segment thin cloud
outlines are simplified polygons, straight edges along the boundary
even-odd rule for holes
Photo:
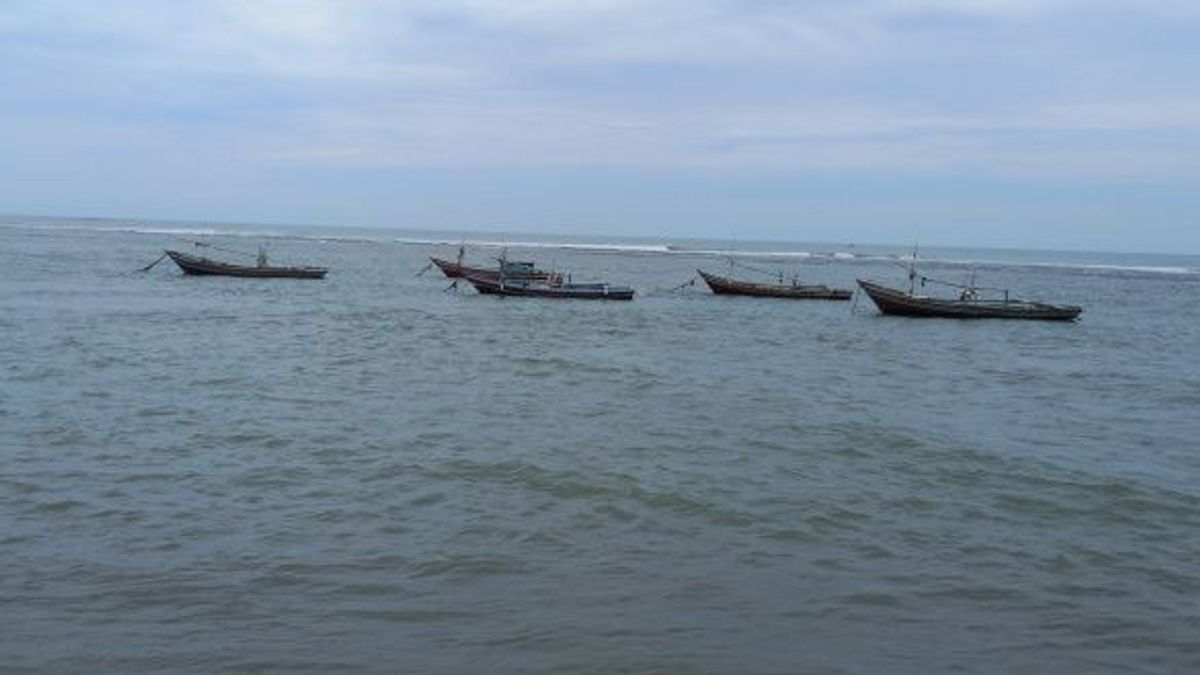
[[[1067,176],[1137,172],[1149,179],[1195,165],[1187,141],[1176,152],[1144,137],[1165,134],[1195,138],[1200,99],[1191,89],[1190,44],[1157,44],[1159,55],[1135,48],[1157,37],[1160,28],[1195,20],[1195,3],[1169,0],[1136,7],[1110,0],[856,0],[791,3],[720,0],[416,0],[412,2],[296,0],[185,0],[169,3],[135,0],[96,3],[48,0],[14,3],[0,18],[0,71],[11,84],[0,93],[9,122],[0,134],[53,134],[64,124],[93,131],[92,148],[140,129],[146,143],[187,153],[207,152],[192,145],[201,127],[207,142],[241,149],[236,159],[268,166],[444,166],[819,167],[835,166],[1028,172],[1030,165]],[[1100,37],[1071,27],[1084,20],[1105,29]],[[1162,81],[1176,84],[1172,92],[1156,90]],[[1038,29],[1051,20],[1059,31]]]

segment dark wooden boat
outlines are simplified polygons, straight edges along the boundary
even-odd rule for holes
[[[937,317],[967,319],[990,318],[1061,321],[1074,321],[1083,310],[1077,306],[1055,305],[1032,301],[1008,298],[1005,291],[1005,297],[997,299],[981,299],[969,286],[959,299],[923,296],[887,287],[867,280],[858,280],[858,284],[872,300],[883,314],[917,317]]]
[[[171,258],[185,274],[196,275],[226,276],[256,278],[279,278],[322,279],[327,273],[329,268],[319,267],[293,267],[271,266],[266,264],[265,256],[260,256],[260,265],[246,265],[232,264],[166,249],[165,254]]]
[[[584,299],[628,301],[633,299],[635,292],[631,287],[604,283],[549,283],[525,279],[489,278],[468,275],[463,277],[469,282],[482,294],[506,296],[570,299]]]
[[[551,273],[536,268],[533,262],[515,261],[501,261],[501,265],[492,269],[469,266],[453,261],[433,257],[429,258],[443,273],[447,278],[463,278],[469,276],[479,278],[499,280],[502,266],[505,279],[525,279],[539,281],[546,281],[551,277]]]
[[[805,285],[797,283],[787,284],[771,284],[741,281],[706,273],[701,270],[697,270],[714,294],[798,299],[846,301],[852,297],[852,291],[832,288],[822,285]]]

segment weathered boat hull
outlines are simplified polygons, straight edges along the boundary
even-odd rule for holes
[[[558,286],[537,282],[491,279],[468,275],[463,277],[469,282],[482,294],[505,296],[550,298],[557,299],[579,299],[629,301],[633,299],[635,290],[626,286],[615,286],[607,284],[563,284]]]
[[[822,300],[845,301],[851,299],[852,291],[832,288],[822,285],[806,285],[768,284],[740,281],[706,273],[701,270],[696,270],[715,295],[733,295],[808,300]]]
[[[1073,321],[1081,314],[1082,308],[1075,306],[1062,306],[1022,300],[958,300],[913,296],[903,291],[887,287],[866,280],[858,280],[858,284],[883,314],[902,316],[968,319],[982,319],[987,318],[1056,321]]]
[[[321,267],[297,267],[251,266],[226,263],[175,251],[164,251],[179,267],[185,274],[201,276],[225,276],[251,278],[277,278],[322,279],[327,273],[329,269]]]
[[[431,262],[440,269],[447,278],[464,278],[468,276],[487,279],[500,280],[500,269],[490,269],[467,266],[452,261],[431,257]],[[526,279],[538,281],[546,281],[549,277],[549,273],[541,270],[533,270],[528,272],[520,271],[507,271],[505,277],[515,279]]]

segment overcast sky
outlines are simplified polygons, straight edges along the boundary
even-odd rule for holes
[[[4,0],[0,8],[0,212],[536,232],[832,241],[1200,252],[1200,3],[1193,0],[511,0],[107,0]]]

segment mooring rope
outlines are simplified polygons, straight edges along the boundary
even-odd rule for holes
[[[156,260],[149,264],[134,271],[139,272],[147,272],[168,256],[165,252],[156,259]]]
[[[677,292],[682,290],[688,287],[694,286],[697,278],[693,276],[689,281],[683,283],[669,289],[667,292]]]

